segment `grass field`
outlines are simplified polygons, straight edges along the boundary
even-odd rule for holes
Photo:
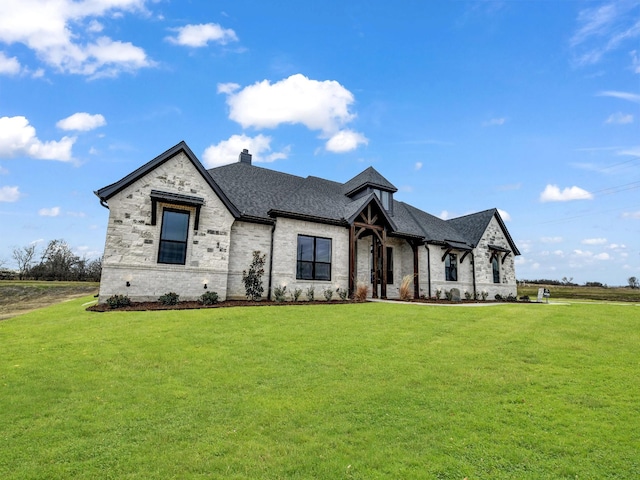
[[[606,288],[600,287],[571,286],[561,285],[540,285],[531,284],[524,286],[518,284],[518,296],[528,295],[534,301],[537,297],[538,288],[545,287],[549,289],[551,294],[551,300],[556,299],[565,299],[597,301],[640,302],[640,289],[634,289],[623,287],[610,287]]]
[[[638,478],[640,474],[640,365],[638,353],[640,307],[632,305],[565,305],[509,304],[478,308],[372,304],[234,308],[188,311],[91,313],[81,306],[94,299],[87,296],[0,322],[0,479],[167,479],[171,478],[280,479],[426,479],[569,479]]]

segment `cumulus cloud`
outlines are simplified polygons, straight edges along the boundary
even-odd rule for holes
[[[106,121],[103,115],[99,114],[91,114],[83,112],[79,112],[57,122],[56,125],[60,129],[68,131],[88,131],[106,125]]]
[[[594,255],[594,259],[599,260],[609,260],[611,257],[608,253],[604,252],[599,254]]]
[[[255,137],[251,137],[244,135],[233,135],[228,140],[224,140],[215,145],[210,146],[203,152],[203,161],[206,167],[209,168],[237,162],[241,151],[247,148],[252,156],[252,162],[265,163],[287,158],[290,149],[287,147],[278,152],[271,152],[271,137],[260,134]]]
[[[620,112],[616,112],[608,117],[605,123],[608,124],[627,124],[632,123],[634,118],[632,114],[624,114]]]
[[[38,211],[38,214],[41,216],[56,217],[60,215],[60,207],[54,207],[50,208],[43,208]]]
[[[563,240],[563,238],[559,236],[554,236],[556,237],[541,237],[540,240],[543,243],[561,243]]]
[[[117,18],[128,12],[144,11],[145,0],[58,0],[54,2],[46,0],[3,0],[0,4],[0,42],[8,44],[20,43],[33,50],[40,60],[60,72],[93,76],[114,76],[123,71],[133,71],[154,65],[143,49],[128,42],[114,40],[106,36],[95,37],[103,29],[96,18],[107,15]]]
[[[7,57],[4,52],[0,52],[0,75],[15,75],[21,73],[21,67],[20,63],[16,57]]]
[[[229,118],[238,123],[244,128],[272,129],[284,124],[301,124],[311,130],[320,132],[320,137],[327,140],[326,148],[330,151],[339,152],[350,151],[367,142],[366,136],[343,127],[357,117],[349,109],[355,100],[353,94],[336,81],[331,80],[319,81],[310,79],[300,74],[296,74],[275,83],[265,80],[241,89],[235,84],[218,84],[218,92],[227,94],[227,103],[230,109]]]
[[[326,149],[331,152],[338,153],[343,153],[357,149],[359,145],[368,144],[368,139],[361,134],[350,130],[342,130],[333,135],[326,143]]]
[[[607,239],[605,238],[592,238],[588,239],[584,239],[581,243],[585,245],[602,245],[607,243]]]
[[[58,141],[52,141],[44,142],[37,138],[35,128],[29,124],[29,120],[22,116],[14,117],[0,117],[0,157],[10,158],[18,156],[26,156],[37,159],[49,160],[68,161],[72,161],[72,147],[76,140],[76,137],[64,137]]]
[[[508,222],[506,221],[511,221],[511,217],[509,213],[507,211],[500,209],[498,209],[499,214],[503,221]]]
[[[505,124],[506,120],[506,118],[493,118],[491,119],[482,123],[483,127],[496,126],[501,126]]]
[[[414,169],[417,171],[421,170],[423,166],[423,163],[421,162],[416,162],[414,166]]]
[[[556,185],[549,184],[540,195],[540,202],[559,202],[577,200],[588,200],[593,198],[593,195],[589,192],[579,187],[575,186],[565,188],[562,190]]]
[[[223,45],[238,40],[235,32],[231,29],[226,29],[215,23],[209,23],[205,24],[192,24],[170,30],[177,32],[175,36],[166,37],[166,40],[175,45],[187,46],[196,48],[201,47],[205,47],[210,42],[218,43]]]
[[[20,198],[21,194],[18,186],[2,186],[0,189],[0,202],[15,202]]]
[[[451,218],[451,213],[446,210],[444,210],[440,213],[439,218],[443,220],[447,220],[447,219]]]

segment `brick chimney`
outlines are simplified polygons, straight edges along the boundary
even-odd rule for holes
[[[252,156],[249,152],[248,149],[243,149],[239,156],[239,162],[241,163],[245,163],[251,165],[252,163]]]

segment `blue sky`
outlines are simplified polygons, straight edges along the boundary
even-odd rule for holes
[[[0,259],[12,267],[12,247],[63,238],[82,256],[101,256],[108,215],[92,192],[110,184],[184,139],[207,168],[235,160],[241,148],[249,148],[261,166],[302,176],[313,175],[344,182],[371,165],[400,189],[395,197],[445,219],[494,207],[499,209],[522,254],[517,260],[518,279],[563,278],[625,286],[628,276],[640,276],[640,1],[348,1],[299,2],[124,0],[3,0],[0,4]]]

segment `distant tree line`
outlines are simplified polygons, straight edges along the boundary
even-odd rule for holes
[[[569,278],[563,276],[562,280],[541,279],[529,280],[525,279],[516,281],[519,284],[524,285],[528,284],[537,285],[548,285],[569,286],[578,287],[582,286],[573,282],[573,277]],[[633,289],[637,289],[640,288],[640,281],[634,276],[628,278],[628,286]],[[592,287],[609,288],[608,285],[600,282],[585,282],[584,287]]]
[[[100,281],[102,262],[101,258],[90,260],[85,257],[81,257],[75,254],[64,240],[51,240],[44,249],[39,251],[36,244],[13,248],[12,256],[18,268],[18,279],[23,280],[27,279],[38,280],[75,281]]]

